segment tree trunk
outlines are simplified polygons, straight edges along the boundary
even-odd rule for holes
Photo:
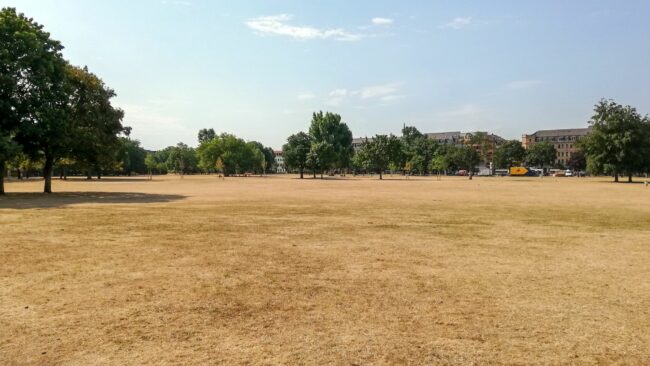
[[[17,178],[18,180],[22,180],[22,170],[19,168],[17,172]]]
[[[379,176],[380,178],[378,179],[383,180],[383,175],[381,174],[383,174],[381,170],[379,172]]]
[[[97,179],[100,180],[101,180],[102,174],[101,176],[101,172],[98,168],[97,173]]]
[[[628,173],[628,183],[632,183],[633,181],[633,177],[632,173]]]
[[[304,177],[304,170],[302,169],[300,169],[300,179],[303,179]]]
[[[92,178],[91,172],[92,171],[88,170],[86,176],[87,176],[86,178],[87,180],[91,180]]]
[[[1,195],[5,194],[4,185],[5,167],[5,163],[4,161],[0,161],[0,195]]]
[[[53,159],[49,154],[46,154],[46,157],[43,171],[44,179],[44,193],[52,193],[52,189],[51,187],[52,181]]]
[[[313,179],[316,179],[316,172],[314,169],[313,174]]]
[[[619,182],[619,175],[617,171],[614,175],[615,182]]]

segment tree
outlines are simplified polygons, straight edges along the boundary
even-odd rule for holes
[[[381,181],[383,178],[383,172],[387,170],[389,166],[399,160],[403,147],[401,140],[393,135],[376,135],[372,140],[363,144],[359,156],[365,160],[364,165],[370,170],[377,172]]]
[[[602,100],[595,106],[594,113],[589,123],[592,127],[592,131],[580,144],[587,158],[588,169],[595,174],[607,173],[613,175],[616,182],[618,182],[620,174],[628,174],[628,182],[632,182],[633,174],[647,171],[650,161],[650,120],[648,116],[641,116],[634,107],[620,105],[611,100]]]
[[[438,181],[440,178],[441,172],[446,172],[449,168],[449,162],[445,155],[436,155],[431,161],[430,165],[430,169],[433,171],[437,172],[438,177]]]
[[[170,149],[170,153],[168,157],[167,164],[168,168],[182,176],[188,173],[195,171],[197,165],[197,161],[195,151],[187,145],[183,143],[179,143]]]
[[[118,154],[118,158],[121,163],[122,172],[126,175],[130,175],[134,172],[138,174],[144,174],[148,166],[146,160],[148,155],[146,151],[140,146],[140,142],[126,137],[123,137],[119,139],[121,145]]]
[[[304,179],[304,171],[307,166],[308,157],[311,147],[311,137],[303,132],[299,132],[299,133],[292,135],[287,139],[287,143],[283,147],[283,153],[286,166],[291,169],[297,169],[300,174],[300,178]]]
[[[263,170],[267,170],[265,169],[268,168],[272,167],[275,162],[275,153],[273,149],[269,147],[265,147],[262,143],[255,141],[250,142],[253,143],[256,147],[263,155],[264,159],[264,163]]]
[[[547,141],[543,141],[535,144],[530,147],[526,152],[525,160],[527,165],[537,167],[544,168],[551,165],[555,162],[557,154],[555,147],[551,143]]]
[[[317,113],[313,113],[309,134],[315,143],[323,143],[331,145],[332,153],[327,156],[328,161],[323,160],[325,156],[318,158],[323,170],[332,168],[339,169],[345,169],[350,166],[351,158],[354,151],[352,147],[352,134],[347,125],[341,121],[341,115],[328,112],[324,114],[322,111]]]
[[[156,160],[155,155],[151,153],[147,153],[144,162],[150,176],[150,179],[153,174],[153,173],[159,169],[159,164]]]
[[[469,145],[475,149],[479,155],[479,160],[483,162],[485,166],[489,166],[490,161],[493,157],[494,148],[494,144],[492,140],[489,135],[485,132],[476,132],[470,135],[469,141]]]
[[[321,179],[323,178],[323,174],[324,170],[329,169],[332,163],[336,158],[336,152],[335,147],[331,144],[325,141],[318,142],[313,142],[307,156],[307,166],[311,168],[314,178],[316,177],[316,173],[320,172]]]
[[[215,130],[211,128],[209,129],[201,129],[198,134],[198,140],[199,144],[202,144],[211,140],[215,138],[216,136]]]
[[[429,139],[417,130],[417,128],[410,126],[405,126],[402,130],[402,139],[404,152],[403,156],[406,161],[410,162],[412,169],[417,171],[421,174],[426,174],[429,170],[430,163],[439,147],[436,141]],[[400,166],[405,162],[400,162]]]
[[[101,79],[89,72],[87,68],[79,68],[68,65],[67,81],[70,85],[69,93],[70,115],[72,122],[71,133],[73,137],[70,142],[70,158],[87,169],[89,178],[91,169],[95,169],[99,180],[104,169],[114,169],[119,158],[118,153],[123,149],[124,141],[118,138],[119,133],[130,133],[130,128],[123,127],[122,122],[124,115],[123,111],[112,106],[110,100],[116,96],[114,91],[106,86]],[[140,172],[144,172],[144,156],[142,153],[142,162]]]
[[[567,165],[571,170],[576,171],[584,171],[587,167],[587,162],[586,157],[583,151],[579,150],[573,153],[572,153],[567,163]]]
[[[215,163],[216,172],[222,174],[224,170],[224,165],[223,161],[220,156]]]
[[[198,166],[205,171],[209,172],[214,170],[216,160],[221,158],[224,166],[224,175],[237,174],[244,172],[261,172],[262,168],[261,162],[264,158],[264,154],[260,151],[256,142],[250,142],[246,143],[243,139],[238,138],[233,135],[224,133],[200,145],[196,151],[196,155],[198,158]]]
[[[502,145],[497,148],[494,154],[493,162],[495,167],[505,169],[521,164],[525,160],[526,152],[520,141],[515,140],[511,140],[506,142]]]
[[[467,170],[467,171],[471,180],[474,170],[481,160],[479,153],[473,147],[469,146],[463,146],[459,147],[454,147],[448,151],[449,157],[459,169]]]
[[[46,178],[44,192],[51,192],[51,172],[54,162],[54,154],[59,152],[61,146],[59,142],[66,138],[68,119],[62,117],[60,106],[65,104],[65,95],[63,91],[63,82],[65,75],[65,63],[60,52],[63,48],[59,42],[51,39],[49,33],[45,32],[42,26],[31,19],[17,13],[14,8],[3,8],[0,12],[0,169],[0,182],[4,179],[4,162],[18,150],[17,144],[27,143],[28,152],[34,157],[42,151],[46,154]],[[4,190],[0,183],[0,191]]]

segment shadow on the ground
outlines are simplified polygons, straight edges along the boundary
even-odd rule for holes
[[[29,192],[25,193],[20,193],[10,193],[0,196],[0,209],[18,209],[51,208],[62,207],[77,204],[130,204],[153,203],[162,203],[180,200],[187,196],[179,195],[138,193],[128,192],[64,192],[49,194]]]

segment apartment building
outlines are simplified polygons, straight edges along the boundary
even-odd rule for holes
[[[541,130],[529,135],[525,134],[522,137],[522,145],[527,149],[531,147],[537,143],[546,141],[552,143],[557,151],[556,164],[566,165],[574,153],[579,150],[577,143],[591,132],[591,127],[586,128],[561,129],[547,130]]]
[[[275,152],[274,150],[275,156],[275,167],[276,173],[281,174],[287,173],[282,150],[276,150]]]

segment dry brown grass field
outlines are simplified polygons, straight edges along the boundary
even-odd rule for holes
[[[289,176],[218,179],[214,176],[168,177],[121,179],[54,181],[55,195],[38,194],[42,181],[8,182],[8,195],[0,200],[0,365],[283,364],[384,364],[471,365],[493,364],[650,365],[650,189],[641,184],[613,184],[607,179],[553,178],[442,178],[387,179],[351,178],[302,181]]]

